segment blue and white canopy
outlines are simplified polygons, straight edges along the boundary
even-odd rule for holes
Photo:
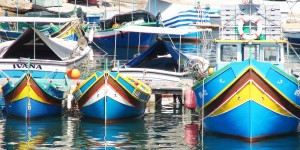
[[[192,24],[210,24],[210,19],[209,14],[208,12],[204,10],[200,10],[195,8],[191,9],[188,9],[174,14],[163,19],[162,18],[162,22],[165,27],[176,28],[181,27],[192,26]]]

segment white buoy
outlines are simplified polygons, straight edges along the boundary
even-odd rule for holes
[[[91,43],[93,41],[94,31],[92,28],[89,33],[88,42]]]
[[[67,103],[67,109],[71,109],[72,105],[73,95],[72,94],[68,94]]]

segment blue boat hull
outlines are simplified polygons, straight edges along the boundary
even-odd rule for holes
[[[248,101],[248,102],[228,112],[218,116],[212,117],[207,117],[204,122],[205,130],[209,132],[223,134],[227,135],[234,136],[244,139],[258,139],[266,137],[271,135],[273,136],[290,133],[296,133],[298,126],[298,119],[292,117],[288,117],[280,115],[252,101]]]
[[[75,89],[73,94],[82,114],[86,117],[94,118],[101,121],[115,122],[138,117],[144,114],[147,102],[150,97],[149,91],[151,91],[149,87],[139,81],[135,80],[136,79],[121,76],[119,73],[113,72],[96,72]],[[137,86],[138,84],[141,88]]]
[[[123,32],[119,32],[116,34],[117,36],[117,42],[115,43],[115,31],[106,31],[112,33],[107,35],[102,35],[101,32],[106,32],[104,31],[99,31],[99,33],[95,33],[93,40],[97,45],[101,47],[101,46],[114,47],[115,45],[118,47],[139,47],[146,48],[150,46],[150,45],[153,41],[155,37],[153,34],[147,33],[135,33]],[[103,33],[106,34],[108,33]]]
[[[57,115],[61,114],[62,108],[62,101],[65,99],[69,89],[68,83],[64,83],[62,80],[56,81],[50,80],[36,80],[32,77],[30,73],[26,73],[17,81],[13,83],[10,79],[2,88],[3,94],[5,101],[5,108],[8,115],[15,116],[23,118],[32,118],[50,116]]]
[[[297,131],[300,115],[300,90],[298,87],[299,81],[285,73],[275,66],[268,63],[259,62],[253,59],[240,62],[231,63],[204,80],[200,82],[193,87],[197,102],[197,107],[198,111],[204,113],[204,126],[206,131],[209,132],[223,134],[237,137],[251,141],[254,141],[266,137],[298,132]]]
[[[7,114],[12,115],[10,116],[15,116],[23,118],[32,118],[48,116],[52,116],[61,114],[62,108],[63,107],[59,106],[51,105],[40,102],[37,101],[28,97],[24,98],[24,99],[13,102],[6,102],[5,105],[6,110]],[[28,104],[30,100],[30,106],[29,108]]]
[[[98,120],[124,120],[129,118],[133,118],[144,115],[145,107],[140,109],[122,104],[109,97],[106,98],[106,104],[105,102],[105,98],[100,99],[95,103],[94,103],[91,105],[82,107],[81,110],[84,116],[100,119]],[[106,106],[106,111],[105,109]]]

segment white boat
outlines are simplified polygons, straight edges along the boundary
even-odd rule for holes
[[[175,47],[170,42],[166,42],[162,39],[158,38],[156,42],[150,48],[143,52],[133,59],[124,65],[120,67],[114,67],[111,71],[118,71],[124,75],[128,75],[141,80],[154,81],[180,81],[184,78],[189,76],[190,72],[186,70],[187,65],[192,65],[196,62],[201,62],[199,71],[203,73],[208,69],[209,62],[202,57],[194,55],[189,54],[185,54],[180,51],[180,45],[179,49]],[[140,32],[145,32],[159,34],[175,34],[180,37],[183,35],[196,32],[203,31],[199,29],[193,29],[189,30],[185,29],[166,28],[158,27],[145,27],[139,26],[137,27],[129,26],[121,29],[117,29],[117,31]]]
[[[1,68],[0,78],[20,78],[24,73],[24,71],[30,70],[34,78],[43,78],[47,77],[52,76],[56,78],[63,78],[63,76],[75,67],[77,67],[91,51],[91,49],[86,40],[82,38],[77,41],[69,40],[58,38],[48,38],[42,33],[36,29],[29,27],[18,39],[11,41],[0,43],[0,70]],[[27,64],[30,62],[30,65]]]

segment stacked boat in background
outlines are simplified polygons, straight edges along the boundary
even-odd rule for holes
[[[297,132],[298,128],[300,113],[300,97],[299,80],[289,70],[291,69],[286,60],[285,48],[287,40],[282,39],[280,13],[280,7],[276,5],[255,4],[250,1],[249,3],[236,5],[227,5],[221,7],[221,29],[219,34],[219,38],[215,40],[216,49],[215,72],[210,75],[193,86],[197,102],[197,110],[202,116],[201,121],[205,130],[210,133],[216,133],[241,138],[251,142],[270,136],[275,136]]]
[[[76,41],[80,38],[84,36],[85,32],[82,24],[79,18],[62,18],[42,17],[0,17],[1,22],[0,23],[0,39],[3,41],[15,40],[16,39],[29,27],[31,27],[37,29],[45,35],[54,38],[54,37],[58,38],[62,38]],[[53,22],[50,21],[52,20]]]
[[[195,7],[195,8],[183,10],[176,13],[172,15],[164,13],[165,14],[161,16],[162,18],[161,22],[163,27],[173,28],[188,29],[194,29],[198,28],[194,25],[197,24],[209,25],[210,23],[209,12],[204,9],[199,8]],[[191,43],[197,45],[200,41],[201,33],[200,31],[198,32],[192,33],[184,35],[181,37],[177,35],[166,35],[162,37],[163,39],[170,40],[170,39],[175,42],[180,43],[178,42],[187,43]]]
[[[131,48],[136,48],[145,49],[149,47],[153,42],[155,35],[148,33],[142,33],[120,32],[114,29],[119,29],[128,26],[157,26],[156,19],[154,15],[144,10],[137,10],[126,13],[120,14],[115,15],[109,19],[104,20],[100,20],[100,24],[90,24],[90,29],[86,33],[86,37],[88,37],[90,31],[93,30],[94,34],[93,35],[93,42],[96,46],[100,47],[106,51],[110,55],[114,55],[114,51],[113,51],[112,47],[123,48],[123,49],[128,47]],[[127,56],[127,51],[122,51],[117,54],[118,59],[131,59],[133,56]]]

